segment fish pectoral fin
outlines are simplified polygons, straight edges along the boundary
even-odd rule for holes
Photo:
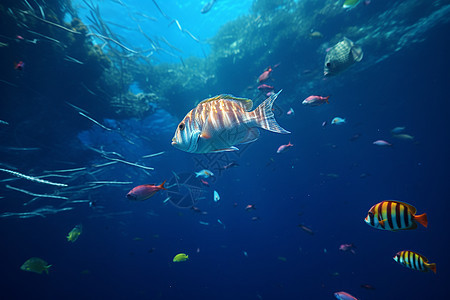
[[[202,132],[199,137],[205,139],[210,139],[211,137],[211,135],[210,134],[206,132]]]
[[[357,62],[361,61],[363,57],[363,52],[361,47],[359,46],[354,45],[351,50],[351,54],[352,54],[354,60]]]
[[[240,143],[240,144],[244,144],[249,143],[256,141],[259,137],[260,136],[260,132],[259,132],[258,128],[250,128],[247,133],[247,134],[244,138]]]
[[[382,220],[379,220],[379,222],[383,227],[384,225],[384,224],[386,220],[386,219]]]
[[[230,148],[218,149],[211,151],[216,153],[219,152],[227,152],[232,151],[236,151],[240,150],[236,147],[232,146]]]

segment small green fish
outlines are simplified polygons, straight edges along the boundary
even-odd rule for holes
[[[184,253],[180,253],[178,254],[173,258],[173,262],[183,262],[189,259],[189,256]]]
[[[82,232],[82,225],[80,224],[78,225],[76,225],[69,233],[67,237],[67,240],[73,243],[74,242],[76,241],[81,234]]]
[[[343,8],[346,9],[351,9],[357,6],[360,2],[360,0],[345,0],[344,5],[343,3]]]
[[[45,271],[47,275],[48,273],[48,269],[52,266],[47,264],[47,262],[40,258],[34,257],[33,257],[24,262],[24,264],[19,268],[22,270],[36,273],[41,274]]]

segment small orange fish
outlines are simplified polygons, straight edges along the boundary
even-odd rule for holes
[[[164,186],[165,180],[162,184],[158,185],[150,184],[140,185],[133,188],[126,196],[129,200],[136,201],[143,201],[148,199],[153,196],[156,192],[163,189],[166,190]]]

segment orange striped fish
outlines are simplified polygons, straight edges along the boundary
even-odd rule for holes
[[[397,253],[393,258],[395,261],[402,265],[411,269],[418,270],[418,271],[427,272],[430,270],[434,272],[436,275],[436,264],[434,263],[428,263],[428,262],[427,258],[420,254],[410,251],[405,250]]]
[[[371,207],[365,220],[366,223],[371,226],[378,229],[394,231],[401,230],[417,229],[416,221],[426,227],[427,227],[427,216],[425,213],[421,215],[416,215],[416,208],[408,203],[392,200],[383,201]]]
[[[192,153],[206,153],[239,150],[234,145],[253,142],[257,140],[260,134],[257,127],[278,133],[291,133],[278,125],[274,117],[272,106],[281,91],[276,94],[273,94],[254,110],[250,111],[253,105],[252,99],[238,98],[228,95],[221,95],[204,100],[191,110],[179,124],[172,140],[172,145],[181,150]]]

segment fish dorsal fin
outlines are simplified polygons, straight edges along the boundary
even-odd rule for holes
[[[239,103],[243,106],[246,111],[250,111],[253,106],[253,104],[252,100],[245,98],[238,98],[231,95],[221,94],[223,95],[218,95],[214,97],[206,99],[200,102],[199,104],[207,103],[213,101],[219,100],[221,99],[226,100],[235,101]]]
[[[394,202],[405,205],[408,209],[409,212],[413,215],[415,215],[417,210],[416,209],[415,207],[408,203],[400,201],[394,200],[387,200],[393,202]]]
[[[348,39],[347,37],[343,37],[342,41],[346,43],[351,47],[353,47],[354,44],[352,40]]]
[[[428,259],[424,256],[420,254],[416,253],[421,259],[422,257],[422,259],[424,263],[428,263]]]

